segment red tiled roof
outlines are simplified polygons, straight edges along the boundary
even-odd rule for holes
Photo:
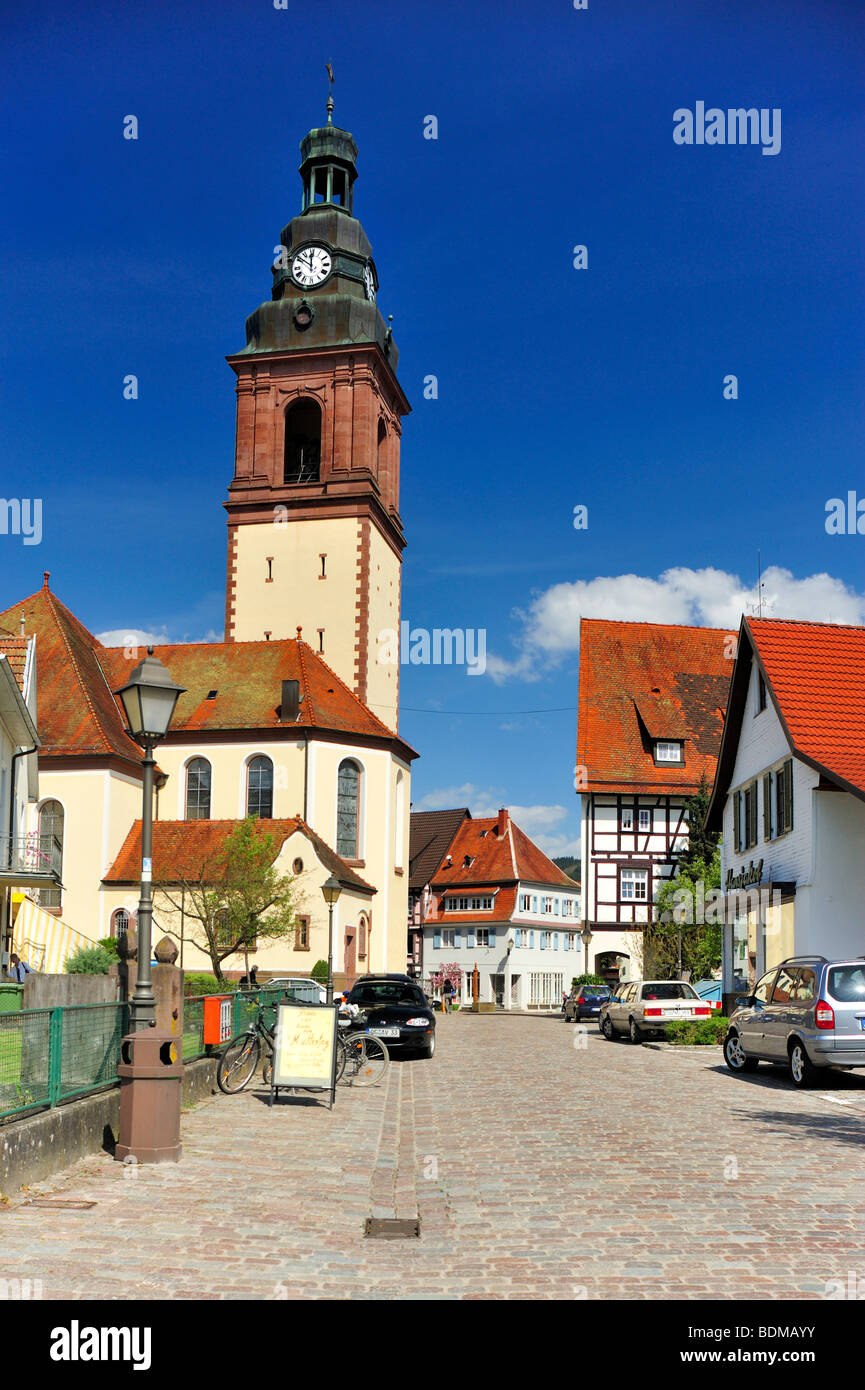
[[[153,825],[153,882],[177,882],[184,879],[197,881],[208,865],[218,866],[229,836],[242,822],[235,820],[192,820],[188,821],[155,821]],[[299,817],[286,819],[254,821],[254,828],[259,835],[272,835],[274,839],[274,860],[289,836],[298,830],[310,841],[322,863],[346,886],[372,893],[377,891],[363,879],[339,856]],[[113,884],[138,883],[141,870],[141,821],[137,820],[133,824],[113,864],[104,877],[103,882]]]
[[[0,653],[7,659],[18,686],[22,693],[28,646],[31,639],[27,637],[15,637],[0,630]]]
[[[37,634],[39,675],[37,724],[42,742],[40,757],[61,754],[117,756],[140,766],[141,750],[126,734],[120,712],[100,666],[98,653],[105,651],[98,641],[51,592],[46,583],[42,590],[8,609],[0,617],[0,621],[16,629],[25,618],[25,635]]]
[[[449,848],[460,825],[471,816],[467,807],[449,810],[427,811],[410,811],[409,887],[413,889],[424,889]]]
[[[789,620],[749,618],[745,620],[795,752],[843,783],[865,793],[865,628]]]
[[[154,654],[165,664],[174,680],[186,689],[176,708],[169,738],[195,730],[237,730],[299,727],[314,728],[396,742],[407,761],[418,755],[371,712],[308,644],[298,639],[241,643],[177,644],[154,647]],[[52,593],[47,586],[0,614],[0,621],[15,629],[24,616],[27,634],[39,635],[39,724],[43,755],[116,755],[140,764],[142,750],[126,735],[121,708],[112,692],[124,685],[144,650],[104,647]],[[279,711],[283,680],[298,680],[303,698],[297,720],[290,725],[280,722]]]
[[[577,766],[587,769],[585,790],[645,792],[681,789],[686,795],[696,790],[702,773],[712,782],[720,744],[735,649],[735,633],[711,628],[582,619],[580,643]],[[685,740],[685,767],[655,766],[652,744],[657,739]]]
[[[500,884],[513,884],[518,881],[563,887],[578,887],[575,883],[544,854],[511,819],[505,810],[498,817],[465,820],[459,828],[450,846],[451,864],[448,868],[446,855],[431,879],[431,887],[438,893],[452,886],[464,889]]]
[[[394,735],[358,698],[307,643],[296,638],[270,641],[167,645],[154,647],[154,655],[165,664],[175,682],[186,689],[178,701],[171,728],[175,735],[183,731],[320,727],[343,733],[393,740]],[[121,648],[101,648],[99,659],[113,688],[122,686],[143,652],[130,659]],[[303,697],[297,718],[290,726],[280,721],[282,681],[298,680]],[[404,744],[408,756],[418,756]]]

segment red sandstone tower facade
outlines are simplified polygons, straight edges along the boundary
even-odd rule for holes
[[[332,124],[328,100],[328,125],[311,131],[301,144],[302,211],[281,233],[271,295],[246,321],[247,348],[227,359],[238,377],[235,476],[229,487],[226,640],[293,637],[300,626],[307,640],[387,725],[396,729],[398,721],[398,665],[393,658],[400,627],[400,571],[404,539],[399,509],[400,421],[410,408],[396,377],[398,352],[376,304],[377,274],[366,235],[352,212],[357,149],[352,136]]]

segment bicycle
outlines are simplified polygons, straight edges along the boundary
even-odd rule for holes
[[[256,1072],[263,1050],[266,1054],[262,1072],[263,1084],[271,1085],[275,1044],[275,1026],[268,1025],[263,1019],[264,1007],[258,1003],[257,1013],[244,1032],[230,1042],[221,1056],[217,1069],[217,1084],[224,1094],[237,1094],[247,1086]],[[361,1087],[378,1084],[386,1073],[390,1063],[390,1055],[382,1040],[363,1031],[353,1031],[337,1036],[336,1082]],[[366,1017],[360,1014],[350,1022],[340,1022],[340,1028],[347,1029],[365,1023]]]
[[[346,1030],[337,1040],[337,1082],[361,1087],[376,1085],[383,1079],[390,1065],[390,1054],[383,1040],[364,1030],[363,1026],[366,1022],[366,1015],[359,1013],[350,1021],[340,1021],[339,1028]],[[356,1027],[359,1031],[347,1031]]]
[[[267,1073],[272,1071],[272,1062],[274,1051],[274,1028],[265,1023],[263,1016],[264,1008],[259,1002],[256,1015],[245,1031],[230,1042],[220,1057],[216,1078],[219,1089],[226,1094],[237,1094],[246,1087],[256,1072],[263,1049],[268,1053],[263,1069],[265,1084],[269,1084]]]

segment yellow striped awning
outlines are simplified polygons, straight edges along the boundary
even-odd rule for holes
[[[70,927],[60,919],[43,909],[23,894],[13,893],[13,910],[15,914],[12,935],[12,951],[34,970],[40,973],[63,973],[66,959],[82,946],[94,946],[95,942]]]

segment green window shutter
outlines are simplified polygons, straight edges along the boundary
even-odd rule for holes
[[[736,790],[733,794],[734,832],[734,848],[737,853],[741,851],[741,815],[740,792]]]
[[[772,777],[771,773],[766,773],[763,777],[763,837],[765,841],[770,841],[772,837],[771,829],[772,825],[772,807],[771,803]]]
[[[784,768],[784,829],[788,831],[793,829],[793,766],[792,759],[785,761]]]
[[[751,788],[751,835],[749,843],[749,848],[757,845],[758,841],[758,780],[755,778]]]

